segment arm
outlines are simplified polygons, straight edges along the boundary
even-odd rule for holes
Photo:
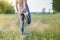
[[[16,9],[18,12],[18,0],[16,0]]]
[[[27,1],[25,0],[23,0],[23,5],[25,9],[26,7],[26,5]]]
[[[23,7],[22,11],[23,13],[26,12],[26,5],[27,1],[25,0],[23,0]]]

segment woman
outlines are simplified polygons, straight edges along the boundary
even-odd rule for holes
[[[29,8],[27,4],[27,0],[16,0],[16,8],[20,21],[20,26],[22,34],[23,36],[24,34],[24,18],[26,18],[27,23],[30,24],[31,22],[31,18]],[[19,4],[19,9],[18,7]]]

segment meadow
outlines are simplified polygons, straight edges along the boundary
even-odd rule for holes
[[[58,14],[38,14],[40,15],[36,14],[31,14],[32,21],[30,25],[26,24],[26,21],[25,24],[25,35],[28,35],[23,39],[21,37],[20,26],[19,28],[20,24],[19,22],[20,22],[17,14],[0,14],[0,40],[56,40],[60,40],[60,13],[56,13]]]

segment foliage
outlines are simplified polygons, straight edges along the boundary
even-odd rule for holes
[[[10,3],[6,0],[1,0],[0,3],[0,13],[6,13],[4,14],[14,13],[14,9],[11,3]]]
[[[53,8],[54,12],[60,12],[60,0],[53,0]]]

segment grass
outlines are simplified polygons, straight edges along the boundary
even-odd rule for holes
[[[60,31],[59,33],[60,27],[60,14],[58,13],[56,14],[41,14],[39,15],[31,14],[32,18],[32,23],[29,25],[25,24],[26,28],[25,26],[25,33],[28,33],[28,37],[27,35],[23,40],[60,40]],[[20,24],[19,21],[17,14],[0,14],[0,40],[22,40],[20,32],[19,25]]]

